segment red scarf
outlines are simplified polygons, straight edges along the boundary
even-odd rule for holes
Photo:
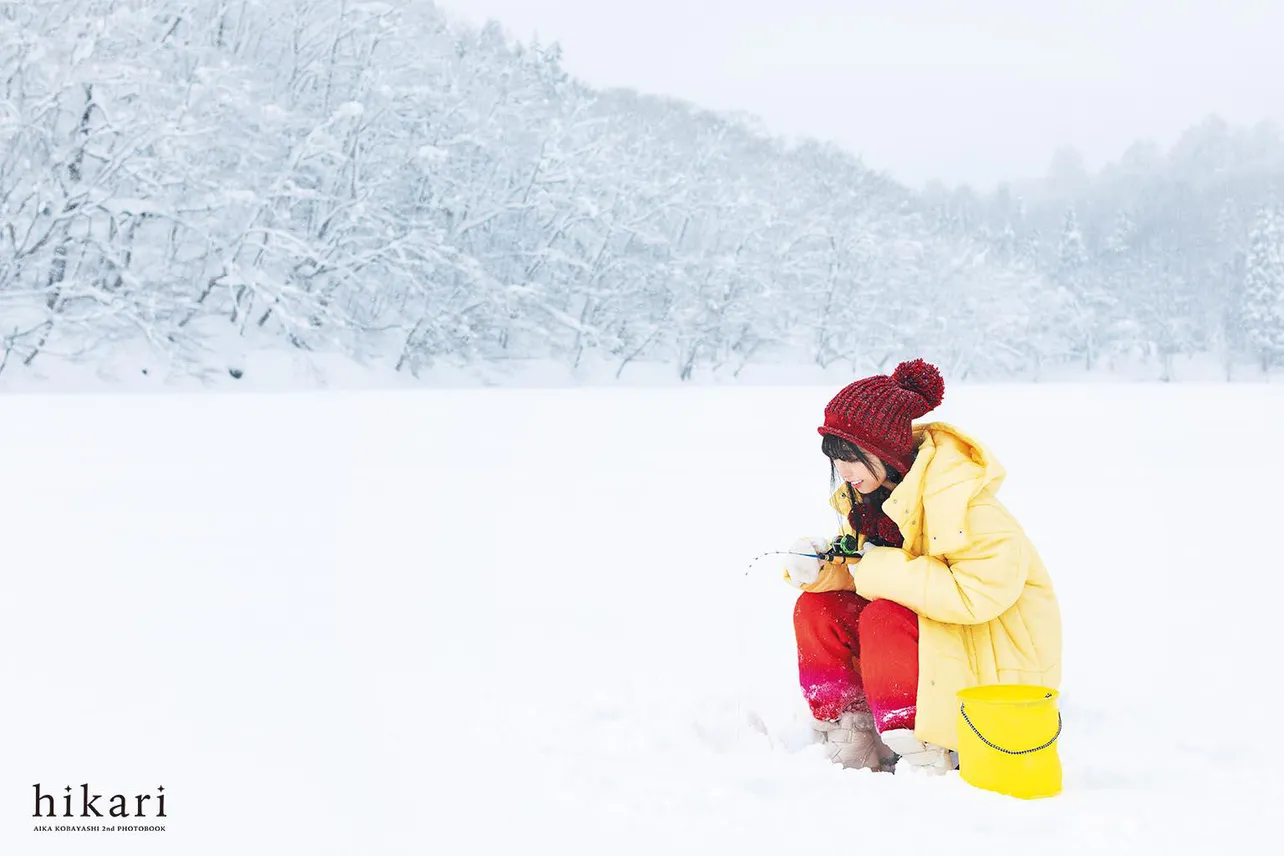
[[[848,522],[852,530],[873,541],[877,545],[890,546],[899,548],[903,546],[903,536],[896,524],[882,511],[881,504],[877,509],[865,501],[853,505],[848,515]]]

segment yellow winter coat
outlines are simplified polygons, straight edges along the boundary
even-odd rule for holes
[[[917,456],[912,468],[884,503],[884,510],[903,533],[905,549],[879,548],[851,566],[827,563],[815,583],[799,587],[806,591],[852,590],[868,600],[889,599],[918,613],[920,634],[916,737],[957,750],[957,691],[985,683],[1026,683],[1058,688],[1061,680],[1062,629],[1059,608],[1047,570],[1025,533],[995,496],[1006,470],[982,445],[946,423],[934,422],[914,426]],[[845,519],[851,505],[844,485],[830,500],[844,518],[843,532],[852,533]]]

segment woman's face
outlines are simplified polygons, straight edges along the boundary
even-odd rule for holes
[[[857,461],[834,460],[834,464],[841,478],[861,494],[867,494],[876,490],[887,477],[887,470],[876,457],[871,455],[870,458],[874,471]]]

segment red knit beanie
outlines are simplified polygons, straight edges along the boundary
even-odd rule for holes
[[[879,375],[853,382],[841,390],[827,405],[824,412],[824,425],[817,430],[822,435],[832,434],[852,442],[898,469],[902,476],[907,473],[913,462],[912,422],[934,409],[943,400],[944,384],[939,369],[920,358],[899,364],[891,376]]]

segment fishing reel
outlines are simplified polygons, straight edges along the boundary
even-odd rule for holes
[[[827,550],[817,555],[822,561],[844,563],[853,559],[859,559],[862,553],[857,536],[849,534],[842,534],[834,539]]]

